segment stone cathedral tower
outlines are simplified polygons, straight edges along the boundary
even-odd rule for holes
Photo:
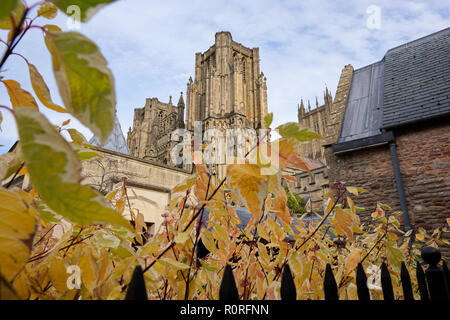
[[[147,99],[144,107],[135,109],[134,114],[133,128],[129,129],[127,143],[132,156],[170,165],[170,151],[176,142],[170,140],[170,133],[177,128],[184,128],[193,132],[195,121],[201,121],[203,131],[210,128],[218,128],[223,135],[226,129],[236,128],[261,129],[267,112],[267,94],[266,79],[260,68],[259,48],[250,49],[232,40],[231,32],[218,32],[215,36],[215,43],[205,53],[195,53],[195,79],[189,78],[186,95],[186,108],[182,94],[176,106],[172,104],[172,98],[168,103],[164,103],[155,98]],[[224,167],[220,165],[214,168],[219,178],[224,176]]]
[[[189,79],[187,86],[186,111],[186,126],[187,130],[193,130],[194,121],[203,121],[205,127],[242,127],[259,129],[267,112],[267,94],[266,79],[260,69],[259,48],[249,49],[240,44],[233,41],[230,32],[218,32],[215,36],[215,44],[203,53],[196,53],[195,62],[195,80]]]

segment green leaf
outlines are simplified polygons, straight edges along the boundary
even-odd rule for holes
[[[102,157],[101,155],[95,152],[91,151],[84,151],[76,150],[77,156],[80,162],[81,161],[82,161],[90,159],[97,157]]]
[[[273,120],[273,113],[271,113],[267,114],[264,118],[265,127],[267,130],[270,126]]]
[[[83,225],[96,224],[111,224],[125,227],[131,230],[131,225],[125,218],[108,206],[107,202],[100,193],[93,189],[79,184],[81,166],[76,154],[69,145],[41,113],[32,108],[18,107],[15,111],[24,160],[32,183],[42,199],[55,212],[72,221]]]
[[[13,26],[11,22],[10,15],[12,15],[16,26],[19,22],[24,13],[25,7],[22,1],[14,0],[2,0],[2,4],[0,7],[0,29],[8,29],[6,30],[12,29]]]
[[[311,141],[314,139],[323,139],[323,137],[307,128],[302,128],[301,125],[296,122],[288,122],[288,123],[278,126],[276,129],[281,136],[284,137],[289,137],[294,138],[299,141],[302,142],[307,141]]]
[[[114,0],[49,0],[54,4],[63,12],[70,15],[77,12],[70,10],[70,6],[77,5],[80,10],[80,21],[86,22],[101,8],[107,4],[116,1]]]
[[[113,128],[116,101],[113,76],[110,70],[107,66],[107,62],[94,42],[82,35],[76,32],[61,32],[54,31],[46,33],[45,40],[48,49],[52,57],[53,69],[57,85],[62,99],[67,110],[86,126],[100,139],[102,143],[106,140]]]
[[[72,128],[68,129],[67,130],[73,142],[78,145],[84,145],[88,144],[88,142],[84,135],[77,130]]]
[[[18,4],[18,0],[2,0],[2,4],[0,6],[0,20],[2,20],[5,18],[9,18],[10,13],[16,8]]]
[[[95,239],[97,244],[98,244],[102,247],[113,248],[117,248],[121,242],[119,238],[118,238],[112,234],[107,232],[104,230],[100,230],[96,232],[95,233],[94,237]]]

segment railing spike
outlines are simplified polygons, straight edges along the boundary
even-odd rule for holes
[[[387,301],[393,301],[394,299],[394,295],[392,283],[390,275],[387,266],[385,262],[383,262],[381,266],[381,281],[383,293],[384,300]]]
[[[436,248],[432,247],[426,247],[422,249],[421,255],[424,261],[430,265],[425,272],[425,274],[429,290],[430,300],[449,300],[449,296],[447,284],[446,284],[443,270],[438,265],[441,259],[441,253]]]
[[[128,287],[126,295],[125,300],[148,300],[147,292],[144,278],[142,269],[140,265],[137,265],[134,270],[133,273],[132,278],[128,286]]]
[[[324,280],[324,285],[323,283],[324,290],[325,300],[335,300],[333,301],[339,300],[337,284],[330,265],[331,264],[327,263],[325,271]]]
[[[427,301],[429,300],[429,296],[425,278],[425,274],[423,270],[419,261],[417,262],[416,271],[416,276],[419,289],[420,296],[422,301]]]
[[[295,285],[290,268],[288,264],[285,264],[283,271],[281,282],[280,290],[281,300],[296,300],[296,289]]]
[[[450,294],[450,275],[449,270],[448,268],[445,260],[443,260],[443,264],[442,269],[444,273],[444,277],[447,284],[448,293]]]
[[[358,263],[357,270],[356,281],[358,297],[359,300],[370,300],[370,294],[369,290],[367,286],[367,278],[362,265],[361,263]]]
[[[410,276],[406,266],[404,262],[402,262],[401,267],[401,273],[400,275],[403,292],[404,300],[410,301],[414,300]]]
[[[219,291],[219,300],[231,301],[238,300],[239,300],[239,296],[237,288],[232,270],[231,266],[227,264],[224,272],[221,285]]]

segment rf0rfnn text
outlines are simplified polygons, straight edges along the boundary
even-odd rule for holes
[[[208,318],[212,316],[214,312],[221,313],[228,315],[269,315],[269,305],[265,305],[235,304],[226,304],[222,307],[195,306],[188,304],[180,308],[180,315],[204,315],[208,317]]]

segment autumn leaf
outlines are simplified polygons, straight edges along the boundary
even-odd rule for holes
[[[56,17],[57,13],[57,8],[52,4],[48,2],[41,4],[38,10],[38,16],[42,16],[48,19],[52,19]]]
[[[290,214],[289,209],[287,206],[287,196],[284,190],[285,189],[281,189],[281,193],[280,196],[276,197],[277,198],[272,199],[272,210],[275,214],[278,217],[283,221],[288,224],[292,224],[292,218]]]
[[[345,275],[347,275],[354,270],[360,261],[361,254],[361,250],[359,249],[353,249],[353,251],[347,256],[345,264]]]
[[[68,111],[53,102],[51,98],[50,92],[42,76],[34,65],[30,63],[28,63],[30,78],[33,89],[40,101],[48,108],[61,113],[67,113]]]
[[[264,122],[266,130],[267,129],[269,128],[273,120],[273,113],[271,113],[267,114],[264,118]]]
[[[345,234],[352,242],[353,240],[353,219],[352,214],[338,207],[337,207],[334,215],[336,231],[340,234]]]
[[[288,123],[278,126],[276,129],[281,136],[284,137],[288,137],[293,138],[301,142],[310,141],[314,139],[323,139],[323,137],[307,128],[303,128],[299,123],[295,122],[288,122]]]
[[[20,84],[14,80],[2,80],[2,81],[6,88],[10,98],[11,103],[13,108],[22,107],[28,107],[38,109],[38,105],[32,95],[27,91],[21,88]]]
[[[52,31],[45,34],[45,42],[52,57],[53,69],[60,95],[67,110],[94,133],[99,138],[101,143],[106,140],[113,128],[116,101],[113,76],[110,70],[107,66],[107,63],[96,44],[84,36],[76,32],[64,32]],[[75,3],[70,0],[70,5]]]
[[[258,221],[261,215],[262,203],[267,192],[267,176],[262,176],[259,166],[252,164],[233,164],[228,166],[227,171],[227,175],[230,180],[229,185],[239,197],[240,199],[254,216]]]
[[[18,191],[11,191],[0,187],[0,276],[4,277],[7,281],[11,281],[22,269],[29,258],[33,239],[37,226],[37,219],[38,213],[33,207],[24,200]]]
[[[30,108],[18,107],[15,111],[24,159],[33,185],[41,197],[52,210],[74,222],[82,224],[105,224],[109,223],[122,226],[131,229],[130,223],[111,208],[99,192],[89,187],[80,185],[81,175],[81,165],[74,151],[42,114],[35,109]]]
[[[161,258],[158,261],[172,268],[174,268],[178,270],[189,269],[189,265],[179,262],[174,259],[165,257]]]

